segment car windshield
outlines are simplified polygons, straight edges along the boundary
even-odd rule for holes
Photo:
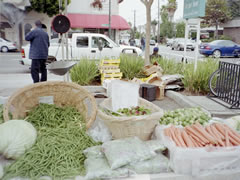
[[[107,39],[107,41],[111,43],[114,47],[119,47],[119,45],[117,44],[108,37],[106,36],[103,38]]]

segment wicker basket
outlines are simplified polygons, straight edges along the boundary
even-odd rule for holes
[[[158,123],[163,114],[164,113],[162,109],[150,102],[141,98],[139,98],[139,106],[143,106],[146,108],[150,109],[152,113],[150,115],[138,116],[114,116],[106,114],[102,109],[101,107],[105,107],[108,109],[111,109],[111,98],[109,98],[105,100],[99,105],[101,106],[98,110],[98,115],[104,122],[111,132],[114,140],[115,139],[130,137],[136,136],[145,141],[145,140],[149,140],[153,132],[155,127]]]
[[[61,107],[68,105],[77,108],[80,113],[84,116],[86,123],[87,129],[92,125],[96,118],[97,110],[97,106],[95,98],[84,88],[77,84],[73,83],[58,81],[50,81],[48,82],[43,82],[30,85],[20,89],[11,96],[8,100],[4,107],[3,117],[5,121],[9,120],[9,113],[11,113],[14,119],[22,118],[26,117],[28,111],[39,104],[39,97],[49,96],[53,98],[53,103]]]

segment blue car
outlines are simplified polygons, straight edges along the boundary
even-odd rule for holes
[[[210,56],[211,55],[216,58],[219,58],[224,56],[233,57],[240,57],[240,45],[235,43],[235,42],[228,40],[216,40],[209,43],[203,44],[201,44],[199,50],[200,54],[202,54],[206,56]]]

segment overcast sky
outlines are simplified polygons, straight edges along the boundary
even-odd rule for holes
[[[119,15],[120,15],[125,18],[128,22],[134,23],[134,10],[136,10],[136,26],[145,24],[146,22],[146,12],[145,5],[139,0],[124,0],[119,6]],[[185,0],[177,0],[178,9],[176,11],[174,15],[174,20],[177,20],[182,18],[183,14],[183,1]],[[156,19],[157,21],[158,13],[158,0],[154,0],[151,10],[152,10],[152,20]],[[160,6],[166,4],[167,2],[167,0],[159,0],[160,2]]]

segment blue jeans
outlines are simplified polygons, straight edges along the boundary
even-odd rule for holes
[[[41,82],[43,81],[47,81],[47,76],[46,63],[45,65],[46,61],[45,59],[32,59],[31,70],[31,75],[34,83],[35,83],[39,82],[39,78]],[[41,80],[39,77],[39,73],[41,73]]]

